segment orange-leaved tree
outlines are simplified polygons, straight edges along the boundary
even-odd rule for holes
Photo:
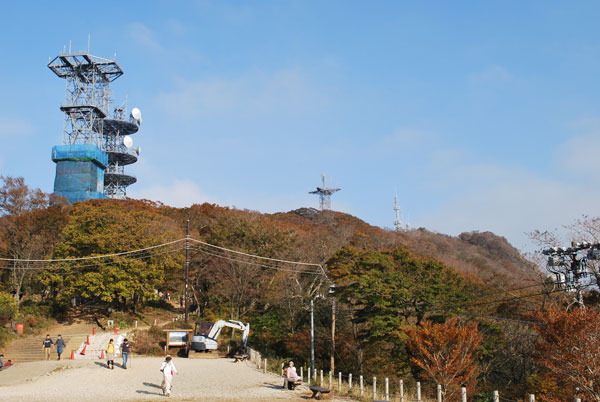
[[[538,365],[544,368],[548,371],[547,375],[556,382],[559,388],[567,391],[567,395],[545,395],[546,400],[563,400],[568,397],[573,397],[572,393],[578,388],[581,393],[578,397],[592,401],[600,401],[600,313],[593,308],[564,311],[552,310],[539,314],[542,324],[535,326],[540,336],[536,350],[535,359]]]
[[[443,399],[448,400],[462,385],[472,389],[476,384],[478,369],[477,355],[479,351],[482,338],[475,323],[460,325],[455,317],[442,324],[438,324],[423,320],[418,326],[407,330],[408,339],[407,344],[411,357],[411,362],[420,368],[423,379],[441,385]]]

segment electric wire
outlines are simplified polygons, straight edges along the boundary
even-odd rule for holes
[[[0,258],[0,261],[19,262],[64,262],[106,258],[125,255],[131,254],[163,247],[180,242],[187,240],[185,238],[161,244],[140,249],[117,253],[96,256],[78,257],[74,258],[56,259],[16,259]]]
[[[65,270],[75,268],[82,268],[94,266],[112,265],[119,264],[114,262],[98,262],[96,263],[81,265],[57,266],[28,267],[12,267],[0,266],[0,270],[61,270]],[[141,260],[151,258],[156,256],[178,252],[182,251],[179,247],[178,249],[173,249],[157,253],[147,254],[142,256],[134,257],[127,257],[125,261],[137,260]]]
[[[189,239],[190,241],[214,248],[230,252],[237,254],[255,258],[277,262],[290,264],[311,266],[315,266],[323,269],[321,264],[294,261],[278,259],[260,256],[251,254],[214,245],[199,240],[193,239]]]
[[[282,268],[276,266],[246,261],[225,256],[220,254],[212,253],[201,248],[190,247],[190,250],[198,251],[204,254],[210,255],[219,258],[228,260],[234,262],[250,265],[257,266],[269,269],[287,272],[307,274],[320,275],[322,274],[319,272],[303,271],[295,269]]]

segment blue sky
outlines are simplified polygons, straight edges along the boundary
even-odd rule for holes
[[[256,1],[142,1],[120,2],[106,1],[101,4],[80,2],[14,2],[3,5],[0,32],[3,60],[0,67],[0,174],[25,177],[30,185],[52,192],[55,166],[50,159],[51,147],[62,142],[64,83],[45,66],[72,40],[72,50],[84,50],[91,34],[91,53],[104,57],[115,57],[126,73],[112,84],[115,102],[140,107],[144,121],[133,142],[143,150],[139,163],[129,168],[139,179],[127,192],[130,197],[154,199],[177,207],[205,201],[265,212],[287,211],[303,206],[318,206],[318,197],[307,194],[319,184],[321,172],[343,190],[332,197],[332,207],[383,227],[392,227],[395,191],[413,226],[455,235],[466,230],[488,230],[504,236],[520,249],[531,249],[525,232],[557,228],[584,214],[599,215],[600,93],[600,51],[597,2],[521,1],[460,2]]]

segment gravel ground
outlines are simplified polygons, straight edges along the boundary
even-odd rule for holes
[[[165,399],[160,388],[162,377],[159,369],[163,359],[151,357],[134,357],[131,367],[125,370],[120,367],[121,359],[117,359],[114,371],[107,369],[101,361],[45,361],[21,363],[0,372],[0,400],[23,401],[59,401],[63,402],[98,401],[149,401]],[[180,374],[175,376],[171,400],[180,401],[250,401],[254,402],[275,400],[306,401],[312,393],[304,385],[295,391],[283,391],[281,377],[271,374],[264,374],[256,369],[251,363],[235,363],[230,359],[188,359],[174,358],[175,364]],[[343,401],[333,397],[330,401]]]

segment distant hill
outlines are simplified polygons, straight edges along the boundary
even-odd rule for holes
[[[230,220],[234,217],[260,225],[264,224],[275,227],[293,239],[294,247],[286,252],[286,257],[322,263],[345,245],[381,250],[399,247],[407,248],[417,255],[436,259],[455,269],[465,275],[477,278],[488,285],[503,288],[509,288],[530,284],[539,279],[539,274],[532,263],[526,260],[505,238],[489,232],[475,232],[463,233],[456,237],[432,232],[422,228],[398,232],[373,226],[351,215],[333,211],[320,211],[313,208],[302,208],[285,213],[263,214],[254,211],[230,209],[208,204],[204,204],[180,209],[168,208],[168,214],[177,219],[190,218],[194,227],[204,227],[200,232],[206,231],[217,222]]]

